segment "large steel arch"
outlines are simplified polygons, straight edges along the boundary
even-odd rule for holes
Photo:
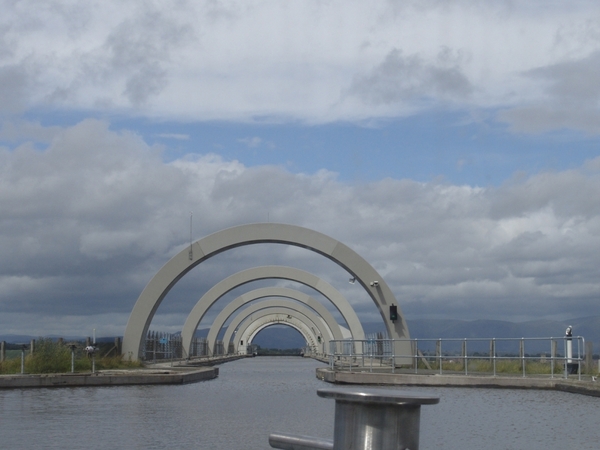
[[[307,307],[298,303],[287,300],[276,299],[262,301],[252,305],[240,311],[234,318],[231,323],[227,328],[223,339],[224,347],[227,347],[238,326],[249,317],[254,317],[255,313],[276,308],[295,311],[307,317],[316,326],[319,333],[326,345],[325,348],[329,348],[329,341],[334,339],[333,332],[325,320]]]
[[[294,319],[300,322],[305,328],[305,333],[301,333],[305,338],[307,342],[314,350],[318,350],[320,346],[317,339],[318,335],[316,331],[312,331],[316,326],[312,321],[301,313],[291,309],[271,307],[254,313],[246,317],[251,319],[246,320],[239,326],[238,331],[233,339],[234,349],[241,349],[246,347],[241,345],[241,340],[246,344],[250,344],[252,340],[248,338],[252,334],[252,338],[261,330],[268,326],[282,323],[286,324],[292,322],[292,324]]]
[[[214,233],[195,242],[189,249],[185,248],[168,261],[154,276],[146,286],[138,298],[131,313],[125,330],[123,344],[123,356],[138,360],[144,339],[156,310],[170,289],[189,271],[202,262],[222,252],[242,246],[265,243],[274,243],[298,246],[315,252],[333,261],[348,271],[365,290],[376,305],[384,321],[389,337],[394,339],[409,338],[408,327],[398,304],[398,319],[394,324],[387,315],[387,307],[397,302],[389,287],[377,271],[363,258],[349,247],[330,237],[310,229],[292,225],[272,223],[258,223],[238,226]]]
[[[245,284],[255,281],[267,279],[283,279],[297,282],[313,288],[332,302],[347,323],[351,333],[354,339],[364,339],[365,335],[360,321],[353,308],[341,293],[328,283],[315,275],[297,268],[282,266],[261,266],[245,270],[232,275],[219,282],[201,297],[188,316],[182,330],[182,342],[183,348],[188,354],[196,330],[204,316],[213,304],[230,291]]]
[[[248,303],[257,300],[265,298],[272,297],[292,299],[307,305],[314,310],[326,323],[331,330],[334,339],[340,340],[344,338],[339,325],[328,310],[319,302],[305,293],[296,290],[285,288],[272,287],[257,289],[246,293],[238,297],[227,305],[215,318],[207,336],[208,348],[213,350],[218,334],[225,323],[239,308]],[[229,341],[224,340],[226,346]]]

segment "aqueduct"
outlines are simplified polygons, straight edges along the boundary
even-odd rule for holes
[[[309,347],[315,351],[319,345],[317,340],[306,320],[301,317],[298,313],[291,314],[270,312],[272,313],[265,313],[247,325],[254,325],[251,337],[247,333],[247,328],[244,334],[244,339],[251,344],[256,334],[266,328],[273,325],[285,325],[295,329],[302,335]],[[241,338],[234,340],[234,348],[238,348],[243,353],[247,347],[240,345]]]
[[[326,323],[332,333],[333,339],[341,340],[345,338],[339,325],[328,310],[319,302],[305,293],[287,288],[279,288],[275,287],[257,289],[246,293],[231,302],[218,314],[210,328],[207,338],[209,349],[214,349],[217,337],[221,329],[225,323],[232,315],[237,314],[237,310],[246,304],[256,300],[272,297],[292,299],[302,303],[314,310]],[[223,340],[226,349],[229,342],[227,334],[226,333]],[[279,305],[284,303],[280,300]],[[241,315],[245,310],[240,312]]]
[[[320,318],[306,307],[295,304],[289,301],[266,300],[250,307],[244,310],[237,315],[227,329],[223,342],[226,349],[232,337],[234,345],[234,353],[240,348],[240,341],[250,343],[244,333],[247,329],[255,324],[263,317],[276,314],[283,315],[289,315],[305,323],[311,332],[315,343],[326,341],[328,349],[328,343],[333,337],[331,331]]]
[[[182,332],[183,349],[189,352],[194,334],[202,319],[212,305],[230,291],[240,286],[254,281],[268,279],[281,279],[294,281],[312,288],[330,300],[346,321],[354,339],[364,339],[365,335],[361,324],[354,310],[342,294],[327,282],[312,274],[303,270],[291,267],[281,266],[261,266],[245,270],[232,275],[226,278],[214,286],[200,298],[186,319]]]
[[[270,223],[259,223],[238,226],[216,232],[197,241],[171,258],[151,279],[138,298],[130,315],[124,334],[122,352],[125,357],[135,360],[139,358],[143,349],[143,343],[153,317],[162,301],[174,285],[187,273],[199,264],[220,253],[243,246],[268,243],[284,244],[308,249],[329,259],[345,269],[353,279],[357,281],[376,305],[383,319],[389,337],[393,339],[408,339],[409,334],[405,319],[397,302],[387,283],[373,267],[357,253],[339,241],[316,231],[293,225]],[[392,305],[397,306],[398,318],[394,323],[387,315],[387,308]]]

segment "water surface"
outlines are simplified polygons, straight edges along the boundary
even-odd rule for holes
[[[316,389],[330,385],[315,379],[315,368],[322,365],[316,361],[295,357],[260,357],[232,362],[220,366],[220,376],[214,380],[182,386],[149,386],[18,390],[0,391],[0,449],[100,449],[113,448],[136,449],[268,449],[268,434],[278,432],[333,438],[334,401],[316,396]],[[600,399],[551,391],[444,388],[401,388],[403,390],[433,393],[441,398],[439,405],[423,406],[421,415],[421,449],[551,450],[556,449],[600,449]]]

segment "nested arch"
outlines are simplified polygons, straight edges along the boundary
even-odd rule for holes
[[[123,342],[123,354],[132,359],[138,359],[141,353],[143,341],[154,315],[163,299],[170,290],[183,276],[197,265],[218,254],[237,247],[264,243],[274,243],[298,246],[315,252],[333,261],[348,271],[365,290],[376,305],[383,319],[390,338],[400,339],[409,337],[408,329],[403,315],[390,288],[377,271],[365,260],[350,248],[335,239],[313,230],[293,225],[270,223],[260,223],[239,226],[216,232],[195,242],[190,249],[186,248],[177,254],[162,267],[146,286],[138,298],[131,313],[125,330]],[[398,319],[394,324],[387,315],[387,307],[392,304],[398,305]]]
[[[323,345],[318,342],[318,333],[314,331],[317,327],[311,320],[298,311],[291,309],[271,307],[254,313],[249,320],[245,320],[239,326],[238,331],[233,339],[234,349],[239,349],[243,354],[243,348],[252,342],[253,338],[263,329],[271,325],[299,323],[304,332],[301,332],[309,346],[315,351]],[[240,345],[242,340],[245,345]]]
[[[325,348],[329,348],[329,341],[334,339],[333,331],[323,317],[313,312],[314,311],[302,304],[288,300],[280,299],[267,299],[259,302],[237,312],[232,321],[227,328],[223,338],[224,347],[226,348],[234,335],[237,329],[246,319],[251,318],[251,322],[257,314],[270,309],[276,308],[294,311],[308,318],[312,323],[313,328],[316,327],[313,331],[318,333],[314,336],[321,336],[322,341],[326,344]]]
[[[221,298],[229,292],[238,287],[251,282],[266,279],[281,279],[294,281],[305,285],[314,289],[330,301],[340,313],[346,322],[354,339],[364,339],[365,335],[360,321],[353,308],[341,293],[324,280],[304,270],[285,266],[259,266],[236,273],[224,279],[215,285],[200,298],[186,319],[182,332],[182,342],[183,348],[188,355],[196,330],[202,319],[211,307]]]
[[[295,300],[304,304],[313,309],[325,322],[332,333],[333,338],[339,340],[344,338],[343,334],[339,325],[335,320],[330,312],[319,302],[305,293],[288,288],[270,287],[257,289],[246,293],[238,297],[231,302],[218,314],[210,328],[207,338],[209,349],[214,349],[217,337],[221,329],[225,323],[232,315],[237,314],[238,309],[250,302],[266,298],[273,297]],[[226,346],[229,340],[226,334],[223,340]]]
[[[247,354],[247,346],[252,344],[253,341],[257,334],[264,329],[276,325],[285,325],[295,329],[300,333],[305,340],[307,346],[309,346],[315,354],[318,347],[318,343],[314,341],[314,337],[309,330],[307,325],[300,320],[294,317],[289,318],[285,317],[280,314],[273,314],[262,317],[259,321],[254,324],[259,326],[249,341],[244,341],[247,345],[240,345],[241,338],[233,346],[238,349],[238,354]]]

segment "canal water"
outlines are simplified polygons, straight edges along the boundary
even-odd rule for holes
[[[272,431],[329,438],[333,437],[334,401],[316,396],[316,389],[330,385],[315,379],[315,368],[323,364],[312,360],[295,357],[260,357],[223,364],[218,379],[184,386],[152,386],[15,390],[0,390],[0,449],[175,449],[255,450],[269,449],[268,436]],[[402,390],[424,392],[438,395],[441,399],[439,405],[423,406],[421,412],[421,449],[468,450],[472,449],[509,450],[600,449],[600,398],[548,391],[445,388],[402,388]]]

